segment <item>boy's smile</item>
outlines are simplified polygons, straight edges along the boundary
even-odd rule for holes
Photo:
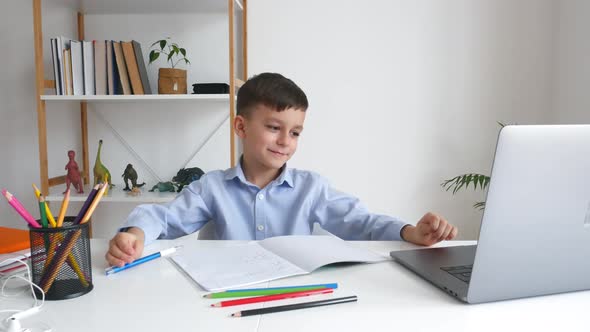
[[[251,182],[263,187],[279,175],[279,170],[291,157],[296,152],[299,136],[302,131],[306,113],[301,110],[290,108],[283,111],[277,111],[272,108],[260,104],[249,116],[236,116],[235,125],[236,132],[243,142],[243,162],[242,166],[247,179]]]

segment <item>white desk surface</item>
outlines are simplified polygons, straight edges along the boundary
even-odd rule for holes
[[[201,296],[207,293],[182,273],[167,259],[158,259],[108,277],[103,274],[107,265],[104,259],[107,241],[94,239],[92,243],[93,291],[75,299],[46,302],[41,312],[22,321],[24,327],[46,324],[52,327],[52,332],[83,331],[276,331],[527,331],[588,331],[587,315],[590,302],[590,291],[475,305],[464,304],[423,280],[393,261],[373,264],[345,265],[321,268],[309,275],[293,277],[265,283],[258,287],[338,282],[339,287],[333,295],[322,295],[323,298],[357,295],[359,302],[234,319],[228,315],[236,311],[260,307],[264,304],[218,308],[210,308],[210,304],[220,300],[205,299]],[[158,241],[144,252],[149,253],[178,244],[184,244],[186,251],[201,247],[229,246],[244,243],[240,241],[197,241],[194,235],[171,241]],[[410,244],[399,242],[352,242],[385,254],[392,250],[415,248]],[[33,301],[28,294],[15,297],[0,297],[0,309],[27,308]],[[306,298],[273,302],[266,306],[279,305],[313,300]],[[461,245],[474,243],[465,241],[453,241],[442,245]],[[8,313],[0,313],[1,320],[8,318]]]

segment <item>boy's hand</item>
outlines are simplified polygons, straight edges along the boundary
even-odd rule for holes
[[[406,241],[416,244],[427,246],[429,246],[444,240],[450,240],[456,237],[458,230],[456,227],[450,224],[441,216],[429,212],[423,216],[416,226],[409,225],[402,229],[402,238]]]
[[[111,239],[109,243],[109,249],[105,256],[108,263],[112,266],[122,266],[127,263],[129,263],[141,257],[144,245],[144,234],[142,230],[133,226],[126,232],[121,232]]]

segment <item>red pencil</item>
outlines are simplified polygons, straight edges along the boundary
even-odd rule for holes
[[[223,307],[254,303],[272,301],[291,298],[322,294],[332,293],[334,289],[328,288],[323,289],[307,290],[308,291],[295,292],[280,294],[262,296],[246,298],[233,300],[223,301],[213,304],[211,304],[211,307]]]

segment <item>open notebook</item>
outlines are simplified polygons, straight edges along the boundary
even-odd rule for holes
[[[186,247],[171,259],[192,278],[195,282],[208,291],[216,291],[248,285],[286,277],[310,273],[321,266],[334,263],[347,262],[372,263],[390,259],[366,249],[354,246],[336,237],[330,236],[280,236],[236,246],[192,249]]]

